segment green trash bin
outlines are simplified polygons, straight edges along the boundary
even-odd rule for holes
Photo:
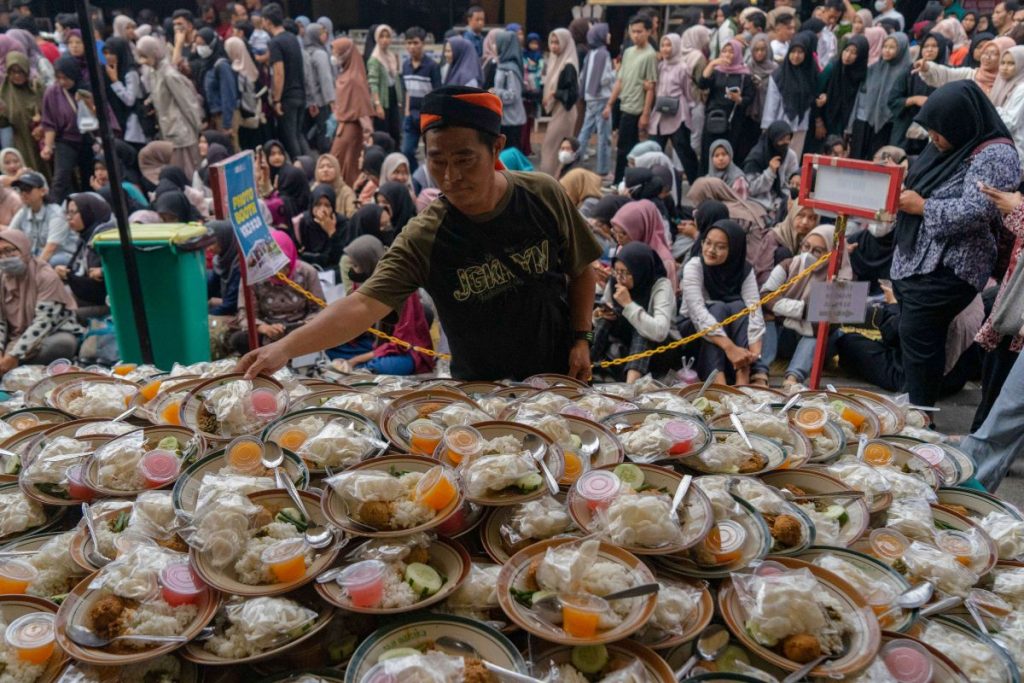
[[[207,227],[197,224],[134,224],[130,226],[155,365],[169,371],[175,362],[186,364],[210,360],[206,272],[204,249],[211,241]],[[125,362],[143,362],[118,230],[112,229],[95,235],[93,244],[101,258],[120,355]]]

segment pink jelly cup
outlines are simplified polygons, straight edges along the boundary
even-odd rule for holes
[[[86,484],[83,476],[85,465],[79,464],[71,467],[66,471],[68,494],[72,499],[88,502],[96,498],[97,492]]]
[[[47,365],[46,372],[47,376],[52,376],[65,373],[71,370],[73,366],[70,360],[64,358],[60,358],[53,361]]]
[[[699,430],[695,425],[688,421],[680,420],[671,420],[663,425],[663,433],[671,440],[672,444],[668,454],[675,455],[685,455],[693,451],[694,447],[694,441],[699,435]]]
[[[364,560],[351,565],[341,572],[335,581],[344,588],[350,600],[355,607],[370,608],[377,607],[383,599],[384,587],[384,577],[388,567],[384,562],[377,560]]]
[[[559,413],[562,415],[575,417],[585,419],[592,421],[597,421],[591,411],[574,404],[570,404],[560,409]]]
[[[890,674],[900,683],[931,683],[933,676],[933,666],[931,654],[918,643],[912,640],[900,638],[888,642],[881,648],[880,655]]]
[[[274,390],[263,388],[257,388],[252,391],[249,399],[254,412],[259,418],[272,418],[277,416],[280,407],[278,393]]]
[[[159,488],[172,482],[179,476],[181,464],[178,458],[173,452],[163,449],[153,449],[143,455],[138,464],[138,470],[145,480],[147,488]]]
[[[206,590],[206,584],[197,576],[188,563],[174,563],[166,566],[160,571],[159,580],[163,599],[173,607],[197,603]]]
[[[580,476],[575,483],[576,492],[592,512],[607,507],[619,494],[622,484],[621,480],[612,472],[605,470],[592,470]]]
[[[933,444],[920,444],[909,448],[912,452],[920,457],[933,467],[940,466],[945,459],[945,451],[940,446]]]

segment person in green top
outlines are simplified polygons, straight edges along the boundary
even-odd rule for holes
[[[616,155],[615,184],[622,180],[627,163],[627,154],[640,140],[640,133],[647,130],[650,114],[653,106],[657,76],[657,52],[650,44],[649,40],[654,26],[649,16],[638,14],[629,19],[629,34],[633,45],[624,52],[616,81],[602,115],[606,119],[610,117],[613,106],[618,99],[620,106],[620,116]]]
[[[452,351],[451,371],[454,378],[492,381],[507,378],[521,380],[539,373],[563,373],[587,382],[591,377],[589,348],[596,280],[592,264],[602,252],[589,226],[558,183],[547,174],[507,172],[497,159],[506,141],[501,132],[502,101],[494,94],[467,86],[447,86],[432,91],[424,98],[419,121],[426,146],[426,166],[443,194],[405,225],[368,280],[352,294],[333,303],[311,321],[276,342],[243,356],[237,368],[251,378],[258,373],[273,373],[290,359],[348,342],[394,310],[400,310],[406,298],[422,288],[430,295]]]
[[[375,45],[367,62],[367,77],[374,109],[374,130],[388,133],[396,143],[400,140],[401,134],[402,108],[404,97],[399,59],[390,49],[394,33],[390,26],[382,24],[377,26],[374,32]]]

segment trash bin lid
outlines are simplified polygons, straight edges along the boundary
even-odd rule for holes
[[[207,226],[197,223],[171,223],[169,224],[131,224],[130,229],[133,242],[153,244],[181,244],[208,234]],[[120,236],[117,229],[113,228],[97,234],[93,239],[93,244],[120,244]]]

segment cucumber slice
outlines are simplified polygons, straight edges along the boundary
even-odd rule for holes
[[[20,458],[12,453],[11,456],[5,457],[3,460],[3,473],[10,475],[18,474],[20,470]]]
[[[834,400],[830,402],[830,407],[832,411],[841,416],[845,410],[846,406],[844,402],[840,400]]]
[[[832,504],[822,513],[827,517],[835,520],[841,525],[846,523],[849,519],[846,509],[840,505]]]
[[[530,493],[539,489],[544,485],[544,481],[542,477],[539,473],[530,473],[520,478],[515,485],[523,493]]]
[[[702,412],[706,412],[711,406],[710,401],[705,397],[701,396],[692,400],[692,406]]]
[[[536,604],[542,599],[558,594],[552,591],[537,591],[532,594],[531,599],[531,604]]]
[[[728,673],[737,673],[736,663],[739,662],[749,665],[750,661],[748,656],[744,650],[738,646],[730,644],[715,661],[717,671]]]
[[[406,567],[405,574],[405,579],[412,588],[414,592],[424,598],[428,597],[438,592],[441,588],[443,582],[438,572],[431,567],[421,563],[411,563]]]
[[[386,651],[379,656],[378,663],[388,660],[409,656],[419,656],[423,653],[416,649],[408,647],[399,647]]]
[[[173,452],[179,450],[180,446],[178,440],[171,435],[160,440],[158,444],[159,449],[169,450]]]
[[[339,664],[348,660],[354,652],[358,643],[357,637],[351,634],[346,634],[339,641],[328,646],[329,659],[332,664]]]
[[[625,484],[629,486],[635,491],[639,491],[643,486],[645,479],[643,471],[635,465],[628,463],[623,463],[614,468],[613,473]]]
[[[571,434],[571,439],[573,446],[573,448],[576,452],[582,448],[582,441],[580,437],[575,434]]]
[[[597,674],[606,666],[609,660],[609,656],[606,648],[603,644],[593,645],[577,646],[572,649],[571,656],[571,664],[583,674]]]

